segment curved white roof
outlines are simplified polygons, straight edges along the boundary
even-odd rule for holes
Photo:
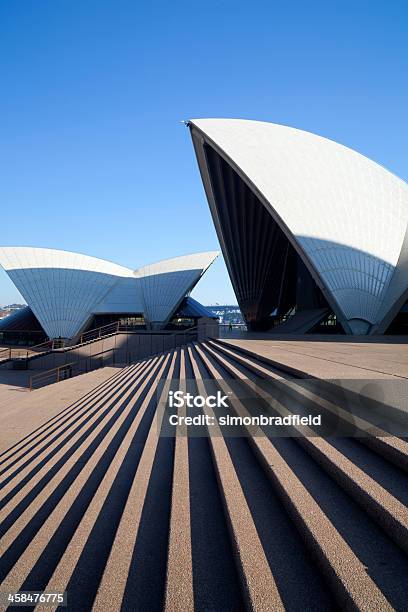
[[[219,255],[219,251],[209,251],[186,255],[164,260],[151,264],[147,265],[135,270],[135,276],[139,277],[178,271],[187,270],[201,270],[203,273]]]
[[[311,265],[347,320],[359,319],[374,325],[387,307],[387,292],[400,256],[408,225],[408,185],[381,166],[353,150],[320,136],[294,128],[263,122],[234,119],[198,119],[190,122],[204,137],[234,168],[267,206],[284,231],[295,239],[299,249]]]
[[[162,326],[171,315],[185,295],[189,292],[219,253],[214,251],[183,256],[146,266],[136,271],[111,262],[80,254],[52,249],[21,247],[0,247],[0,264],[6,271],[38,319],[48,336],[52,338],[60,337],[71,338],[78,334],[94,313],[144,313],[147,321],[158,327]]]
[[[54,249],[34,247],[0,247],[0,264],[6,271],[16,269],[45,268],[83,270],[111,274],[117,276],[132,277],[134,272],[130,269],[109,261],[78,253]]]
[[[168,320],[184,296],[189,293],[207,269],[218,255],[218,250],[209,252],[197,253],[161,261],[136,270],[135,275],[139,282],[145,305],[145,315],[154,326],[158,326],[160,322]]]

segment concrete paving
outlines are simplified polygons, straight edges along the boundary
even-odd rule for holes
[[[408,378],[408,345],[406,337],[383,337],[379,339],[367,337],[352,339],[339,336],[335,338],[322,336],[312,338],[308,336],[272,337],[265,334],[237,333],[232,332],[230,336],[224,335],[223,342],[232,346],[241,347],[256,355],[273,360],[280,364],[293,368],[313,377],[334,379],[387,378],[393,377]]]
[[[56,415],[62,410],[111,377],[119,371],[117,367],[105,367],[84,375],[79,376],[29,392],[28,388],[30,372],[22,371],[0,370],[0,452],[30,433],[45,422]]]
[[[0,411],[0,590],[68,591],[67,612],[138,610],[164,610],[175,612],[215,610],[269,612],[273,610],[407,610],[408,540],[408,442],[372,427],[366,438],[322,438],[300,428],[297,437],[273,437],[264,429],[244,425],[239,437],[232,438],[225,427],[217,424],[204,438],[186,437],[185,427],[174,427],[175,437],[159,436],[167,416],[163,407],[170,388],[185,391],[187,379],[202,396],[212,393],[214,384],[226,395],[237,382],[246,390],[257,388],[266,410],[284,416],[294,412],[293,396],[273,396],[274,384],[292,380],[287,371],[297,367],[323,373],[320,343],[291,342],[287,353],[278,345],[267,350],[257,338],[264,355],[242,349],[231,340],[199,341],[122,368],[106,368],[30,393],[20,393],[22,399]],[[371,353],[370,368],[354,362],[358,348],[324,342],[331,354],[330,368],[365,375],[367,371],[403,381],[403,371],[393,375],[376,366],[378,355]],[[329,413],[336,409],[331,400],[303,389],[316,410]],[[230,407],[235,416],[248,417],[252,408],[245,395]],[[281,369],[267,361],[266,355],[288,361]],[[215,416],[216,409],[203,407],[204,415]],[[385,345],[383,355],[395,356],[393,349]],[[58,608],[37,606],[36,612]],[[356,427],[367,427],[360,417]],[[178,415],[192,414],[183,407]],[[347,420],[348,414],[339,411],[340,418]]]

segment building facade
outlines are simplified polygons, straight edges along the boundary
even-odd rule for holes
[[[29,308],[49,338],[60,338],[73,339],[89,327],[95,320],[101,322],[112,321],[120,317],[142,320],[147,329],[163,329],[181,305],[186,307],[185,299],[218,255],[216,251],[188,255],[166,260],[134,270],[107,261],[81,254],[58,250],[26,247],[0,247],[0,263],[26,301]]]
[[[283,321],[280,331],[307,332],[332,316],[344,334],[384,334],[408,300],[408,185],[383,167],[353,150],[325,138],[294,128],[262,122],[231,119],[200,119],[190,121],[189,125],[200,171],[218,237],[237,299],[250,329],[268,329]]]

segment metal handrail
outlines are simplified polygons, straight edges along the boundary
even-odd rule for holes
[[[20,348],[7,347],[5,348],[0,350],[0,358],[2,361],[14,358],[27,358],[27,349],[23,348],[19,349]],[[5,355],[5,359],[1,357],[2,353],[3,354]]]
[[[24,358],[28,360],[29,358],[47,351],[52,351],[56,349],[64,349],[64,352],[69,351],[81,345],[93,340],[98,340],[121,331],[129,331],[129,327],[134,329],[135,326],[131,326],[122,324],[118,321],[86,332],[81,336],[80,341],[77,345],[69,346],[65,346],[65,340],[61,339],[53,339],[25,349],[16,349],[11,347],[7,347],[3,349],[0,348],[0,361],[4,361],[13,358]],[[135,333],[150,335],[166,335],[174,337],[192,333],[198,330],[196,325],[182,330],[137,330]],[[1,357],[4,352],[5,358]],[[86,336],[93,336],[87,339]],[[106,351],[97,354],[101,354]]]
[[[70,377],[72,376],[72,369],[80,364],[81,362],[90,363],[96,358],[102,355],[112,352],[113,354],[113,363],[115,363],[115,355],[118,350],[117,348],[110,348],[85,358],[79,359],[70,363],[64,364],[40,373],[30,376],[29,385],[30,392],[32,391],[36,382],[41,380],[45,380],[53,376],[56,378],[55,382],[59,382],[61,379],[61,373],[68,368],[71,368]],[[193,327],[171,333],[169,329],[168,336],[175,338],[179,336],[188,336],[193,332],[197,330],[197,326],[193,326]],[[88,372],[88,368],[85,368],[84,372]],[[101,367],[103,362],[101,361]]]
[[[0,348],[0,360],[4,360],[4,356],[6,359],[19,358],[23,358],[27,359],[35,355],[39,355],[44,352],[53,350],[57,348],[63,348],[60,340],[50,340],[48,341],[31,347],[25,348],[21,348],[7,347],[3,349]]]
[[[28,358],[31,353],[41,353],[50,350],[50,351],[59,348],[64,348],[65,343],[65,339],[51,339],[41,343],[27,348],[26,353],[26,358]]]
[[[80,345],[92,340],[96,340],[121,331],[129,331],[129,329],[134,329],[138,326],[122,324],[118,321],[88,331],[81,335],[79,342],[76,346]],[[183,333],[197,330],[197,326],[193,326],[184,330],[177,331],[175,330],[137,330],[137,333],[156,334],[183,334]]]
[[[91,362],[94,358],[107,353],[113,352],[113,359],[112,363],[115,363],[115,349],[111,348],[104,351],[102,351],[84,359],[78,359],[77,361],[64,364],[40,373],[30,376],[29,383],[29,390],[32,391],[33,389],[33,383],[37,380],[46,379],[55,374],[56,378],[55,382],[59,382],[61,379],[61,373],[64,369],[71,368],[70,375],[69,377],[72,377],[72,370],[74,366],[78,365],[82,362]],[[85,372],[89,372],[86,366]],[[103,360],[101,360],[101,368],[102,366]],[[62,380],[66,380],[65,376]],[[91,371],[90,367],[89,371]],[[98,368],[91,368],[96,369]]]
[[[0,360],[9,359],[11,358],[11,347],[6,347],[2,349],[0,349]],[[3,354],[7,354],[7,356],[2,357]]]
[[[88,341],[87,336],[91,336],[88,340],[98,339],[111,333],[113,333],[118,330],[119,326],[119,321],[111,323],[88,331],[81,335],[79,344],[83,344],[83,343]],[[102,335],[102,330],[105,330],[103,334]],[[109,328],[110,332],[106,329]]]
[[[36,352],[38,348],[39,349],[46,348],[53,344],[53,342],[52,340],[48,340],[46,341],[36,345],[31,346],[28,350],[33,350],[31,351]]]
[[[61,379],[61,373],[66,369],[71,368],[70,373],[70,378],[73,374],[71,370],[82,362],[89,363],[91,364],[94,359],[102,355],[112,352],[113,354],[113,359],[112,363],[115,363],[115,355],[118,350],[117,348],[110,348],[84,358],[55,367],[43,372],[30,376],[29,383],[29,389],[32,391],[36,382],[41,380],[45,380],[54,375],[56,379],[55,382],[59,382]],[[168,330],[167,332],[169,336],[175,338],[181,336],[189,336],[197,330],[197,326],[193,326],[185,330],[175,331]],[[84,371],[87,372],[88,368],[86,367]],[[127,357],[126,361],[129,357],[126,350]],[[101,367],[103,363],[103,360],[101,360]],[[163,345],[163,351],[166,350]],[[118,329],[119,325],[115,324]],[[68,347],[72,349],[76,347]],[[93,370],[97,368],[89,368]],[[109,326],[102,326],[105,328]],[[151,332],[149,335],[153,335]]]
[[[55,373],[57,378],[56,382],[60,382],[60,374],[63,369],[71,368],[79,362],[73,362],[59,366],[38,374],[30,376],[30,380],[29,389],[31,392],[33,389],[33,381],[45,378],[48,378]]]

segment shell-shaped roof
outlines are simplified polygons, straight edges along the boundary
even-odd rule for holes
[[[16,269],[45,268],[81,270],[93,272],[97,272],[119,276],[128,277],[133,276],[133,271],[130,269],[109,261],[78,253],[54,249],[34,247],[0,247],[0,264],[6,271]]]
[[[361,319],[373,324],[377,322],[387,300],[387,291],[400,257],[408,222],[408,185],[383,167],[357,152],[333,141],[305,131],[271,123],[234,119],[199,119],[189,122],[193,132],[198,133],[226,159],[267,206],[284,231],[291,235],[347,319]]]
[[[214,251],[183,256],[146,266],[135,271],[111,262],[81,254],[59,250],[33,247],[0,247],[0,263],[25,299],[45,331],[50,338],[60,337],[71,338],[79,333],[94,313],[144,313],[146,320],[159,327],[169,318],[184,297],[189,292],[219,253]]]
[[[206,252],[200,252],[168,259],[164,260],[141,267],[135,271],[135,276],[139,277],[143,277],[151,275],[188,270],[200,270],[203,272],[212,264],[219,254],[219,251],[210,251]]]

